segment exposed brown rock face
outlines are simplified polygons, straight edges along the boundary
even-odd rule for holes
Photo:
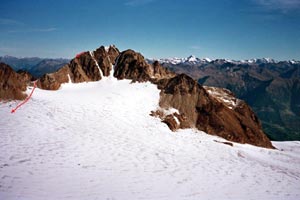
[[[157,61],[155,61],[152,65],[154,74],[153,75],[154,79],[159,80],[161,79],[174,77],[176,74],[161,66],[159,62]]]
[[[209,94],[208,90],[199,85],[199,84],[187,75],[181,74],[166,81],[158,87],[162,89],[159,103],[161,107],[170,107],[178,109],[180,113],[186,115],[190,127],[195,127],[198,129],[210,134],[222,137],[230,141],[242,143],[247,143],[262,147],[273,148],[271,143],[262,130],[260,122],[248,105],[244,101],[238,100],[234,108],[228,105],[228,99],[220,100],[219,96],[216,97],[214,93]],[[225,91],[224,92],[223,96],[228,98],[230,94]],[[236,99],[231,95],[231,99]],[[221,93],[222,89],[218,92]]]
[[[161,89],[159,105],[163,108],[175,108],[179,110],[179,112],[183,114],[188,117],[188,121],[189,127],[195,127],[198,115],[197,114],[196,106],[201,104],[207,104],[210,100],[204,89],[200,86],[191,78],[184,74],[180,74],[170,79],[166,79],[162,80],[158,83],[158,88]]]
[[[20,100],[25,99],[27,95],[23,93],[27,90],[26,89],[27,84],[29,84],[31,79],[30,75],[26,73],[26,76],[19,75],[19,74],[14,71],[11,67],[3,63],[0,63],[0,99],[2,100],[6,100],[15,99]]]
[[[68,74],[70,74],[70,70],[69,65],[67,65],[63,67],[56,72],[55,73],[47,74],[44,75],[38,80],[37,85],[39,88],[49,90],[58,90],[62,83],[67,83],[69,80]]]
[[[104,76],[109,76],[116,59],[120,53],[118,49],[113,45],[106,50],[105,47],[102,46],[95,51],[93,53],[96,60],[99,64],[99,68],[100,67],[102,71]]]
[[[24,82],[29,83],[30,83],[30,82],[35,80],[33,76],[28,72],[23,70],[18,70],[17,72],[21,77]]]
[[[187,128],[194,127],[210,134],[219,136],[234,142],[247,143],[262,147],[273,148],[271,143],[262,130],[260,122],[248,105],[244,102],[236,99],[230,91],[214,88],[205,88],[200,85],[190,77],[184,74],[175,75],[162,68],[156,61],[151,66],[145,61],[142,55],[131,50],[128,50],[121,53],[117,61],[114,75],[119,79],[130,79],[141,82],[146,81],[150,81],[155,84],[161,89],[159,105],[164,109],[175,108],[180,112],[166,115],[161,111],[152,112],[151,115],[160,117],[164,123],[168,125],[171,130],[176,130],[180,128]]]
[[[114,76],[119,79],[132,79],[130,80],[141,82],[150,80],[153,73],[153,68],[147,63],[146,62],[144,58],[140,53],[136,53],[135,51],[131,50],[127,50],[123,52],[122,52],[119,57],[116,64],[115,69]]]
[[[86,52],[82,54],[77,58],[75,58],[69,63],[69,67],[71,74],[70,74],[72,82],[76,83],[93,81],[97,81],[102,79],[99,69],[95,60],[92,56],[90,52]]]
[[[83,52],[77,57],[71,60],[69,64],[65,65],[65,66],[54,73],[46,74],[39,79],[38,83],[38,87],[43,89],[52,90],[57,90],[62,84],[70,81],[74,83],[86,82],[93,81],[97,81],[103,79],[102,75],[105,76],[109,76],[113,65],[116,59],[119,54],[119,50],[114,46],[110,46],[106,52],[105,46],[102,46],[93,52]]]
[[[148,64],[140,53],[138,53],[132,50],[127,50],[123,52],[122,52],[118,58],[116,63],[115,68],[114,76],[118,78],[119,79],[130,79],[134,82],[138,81],[139,82],[151,81],[154,82],[162,78],[172,77],[176,75],[175,74],[164,68],[160,66],[159,62],[154,62],[153,65]]]

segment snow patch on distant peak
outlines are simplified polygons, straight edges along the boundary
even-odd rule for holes
[[[290,64],[300,64],[300,61],[297,61],[293,59],[288,61]]]
[[[212,59],[205,57],[207,58],[203,58],[202,60],[208,62],[212,62]]]
[[[187,61],[191,62],[195,62],[199,60],[193,55],[192,55],[188,57],[187,60]]]

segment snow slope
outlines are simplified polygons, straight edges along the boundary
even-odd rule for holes
[[[130,84],[129,80],[118,81],[110,77],[98,82],[75,84],[65,84],[59,91],[44,91],[37,88],[30,101],[13,114],[9,112],[18,102],[0,103],[0,200],[59,200],[64,199],[77,200],[85,200],[96,199],[102,200],[167,199],[178,200],[195,199],[273,199],[300,199],[300,142],[276,142],[272,143],[280,150],[270,150],[247,145],[236,144],[232,147],[224,144],[215,142],[225,140],[194,130],[183,130],[173,133],[159,119],[149,116],[151,110],[157,109],[159,93],[155,86],[149,83],[142,83]]]

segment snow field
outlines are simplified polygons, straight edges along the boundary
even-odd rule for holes
[[[36,89],[30,101],[13,114],[9,114],[12,107],[19,102],[0,103],[0,199],[10,200],[71,199],[89,200],[94,199],[104,200],[163,199],[181,200],[190,199],[300,199],[300,142],[276,142],[272,143],[280,150],[272,150],[234,143],[233,147],[224,144],[213,142],[225,140],[191,129],[171,132],[165,124],[161,123],[159,119],[149,116],[150,112],[158,108],[159,91],[156,86],[149,83],[139,83],[131,84],[129,80],[118,81],[110,77],[97,82],[74,84],[64,84],[59,91],[47,91]]]

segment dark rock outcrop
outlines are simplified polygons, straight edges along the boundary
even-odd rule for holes
[[[89,52],[85,52],[80,55],[80,56],[75,58],[68,64],[70,71],[70,75],[72,82],[76,83],[93,81],[97,81],[102,79],[102,77],[96,62],[94,58],[92,57],[93,55]]]
[[[164,108],[169,108],[169,107],[178,109],[179,113],[184,115],[187,119],[189,127],[195,127],[198,129],[210,134],[219,136],[233,142],[247,143],[262,147],[273,148],[271,143],[262,130],[261,124],[256,116],[250,108],[244,101],[240,101],[240,99],[236,105],[228,105],[228,99],[221,99],[220,97],[228,97],[230,94],[221,93],[222,89],[217,93],[222,95],[216,97],[214,92],[211,94],[194,80],[188,76],[183,74],[180,74],[166,81],[166,82],[159,86],[162,90],[160,96],[160,100],[159,105]],[[231,95],[231,99],[236,99]]]
[[[120,54],[115,67],[114,76],[119,79],[130,79],[134,81],[142,82],[150,80],[153,73],[153,68],[147,63],[146,62],[144,58],[140,53],[136,53],[135,51],[131,50],[126,50]]]
[[[22,80],[23,81],[27,83],[31,83],[30,82],[35,80],[35,79],[32,74],[27,71],[23,70],[18,70],[17,73],[21,76]]]
[[[25,93],[27,84],[29,84],[31,79],[32,78],[30,74],[21,71],[21,75],[15,72],[11,67],[3,63],[0,63],[0,99],[3,100],[9,100],[13,99],[20,100],[25,99],[27,95]],[[22,76],[23,72],[25,76]]]
[[[43,75],[39,80],[38,78],[37,86],[42,89],[51,90],[56,90],[60,88],[61,84],[66,83],[70,80],[69,79],[68,75],[70,74],[70,70],[69,65],[67,65],[63,67],[56,72],[55,73],[47,74]]]
[[[116,58],[117,58],[120,53],[118,49],[113,45],[111,45],[107,50],[102,46],[95,51],[93,53],[96,60],[99,64],[99,66],[103,72],[103,75],[106,76],[110,76],[110,73],[112,69],[112,67],[115,63]]]
[[[155,62],[151,65],[147,63],[142,55],[132,50],[127,50],[123,52],[122,52],[118,58],[116,63],[115,68],[114,76],[119,79],[130,79],[134,82],[143,82],[148,81],[155,82],[160,79],[165,78],[172,77],[176,75],[165,68],[164,68],[157,62]]]

